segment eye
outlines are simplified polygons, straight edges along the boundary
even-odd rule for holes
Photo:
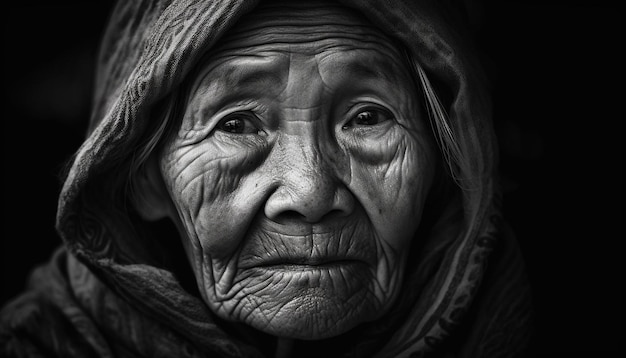
[[[393,115],[387,110],[383,108],[368,108],[357,111],[355,115],[351,117],[349,121],[343,126],[343,129],[346,129],[350,127],[361,126],[374,126],[386,121],[394,119]]]
[[[258,118],[254,114],[246,112],[237,112],[231,114],[220,120],[215,129],[225,132],[235,134],[260,134],[261,131],[257,124]]]

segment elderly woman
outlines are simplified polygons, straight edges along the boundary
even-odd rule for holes
[[[489,107],[481,77],[463,33],[454,27],[456,17],[427,1],[371,1],[313,2],[175,1],[121,1],[114,10],[101,47],[94,106],[89,135],[73,160],[59,202],[57,228],[65,243],[49,264],[33,273],[28,291],[3,309],[0,336],[0,349],[7,356],[190,357],[411,357],[429,355],[452,357],[499,357],[517,354],[525,347],[528,329],[528,293],[517,248],[500,217],[496,172],[496,143],[491,129]]]

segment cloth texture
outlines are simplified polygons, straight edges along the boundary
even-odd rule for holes
[[[181,248],[156,234],[169,230],[144,226],[136,212],[122,210],[126,193],[122,185],[111,198],[107,185],[119,185],[115,178],[132,166],[132,155],[162,118],[159,108],[176,91],[205,54],[243,15],[254,10],[257,0],[136,0],[119,2],[112,13],[100,48],[92,114],[87,138],[74,157],[58,202],[57,229],[64,242],[48,264],[37,269],[31,276],[27,291],[3,308],[0,318],[0,356],[118,357],[271,357],[274,343],[271,337],[252,335],[216,318],[193,289],[194,281],[174,257],[183,257]],[[346,335],[317,346],[303,345],[297,356],[384,357],[508,357],[521,355],[528,342],[531,323],[530,290],[526,282],[521,254],[514,237],[502,218],[497,171],[497,143],[493,132],[487,85],[461,18],[448,10],[447,2],[418,0],[341,0],[342,4],[359,12],[388,35],[398,40],[445,93],[450,125],[469,161],[470,175],[461,180],[452,198],[431,222],[419,247],[413,249],[401,295],[391,312],[380,321],[364,324]]]

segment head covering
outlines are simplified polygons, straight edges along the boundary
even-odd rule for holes
[[[70,254],[58,251],[50,266],[35,273],[30,289],[40,294],[20,299],[4,310],[0,342],[12,352],[22,349],[42,349],[62,355],[87,352],[96,356],[257,357],[270,350],[267,337],[250,335],[216,318],[196,293],[175,259],[179,252],[174,238],[155,234],[155,225],[143,225],[139,216],[127,207],[127,175],[146,140],[146,134],[163,124],[164,113],[186,78],[203,57],[238,20],[257,6],[258,0],[136,0],[119,2],[113,11],[100,48],[93,107],[88,136],[76,154],[64,184],[58,205],[57,228]],[[461,17],[444,2],[421,0],[341,0],[342,4],[359,12],[389,36],[398,40],[433,82],[449,116],[449,124],[467,165],[455,178],[457,183],[428,227],[422,245],[412,248],[403,289],[393,310],[380,321],[363,325],[331,342],[346,343],[334,352],[339,356],[416,357],[431,354],[471,357],[507,356],[524,349],[528,337],[529,297],[519,251],[502,218],[496,168],[497,152],[486,85]],[[38,309],[38,320],[64,321],[57,332],[41,336],[41,330],[34,327],[32,304],[44,301],[54,310]],[[17,327],[31,336],[40,335],[37,344],[28,346],[25,338],[15,333]],[[43,292],[55,292],[46,299]]]

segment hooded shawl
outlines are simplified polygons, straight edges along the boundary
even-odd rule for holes
[[[147,133],[163,122],[162,104],[172,97],[201,58],[243,15],[257,7],[257,0],[121,0],[112,13],[100,47],[92,114],[87,138],[74,157],[58,202],[57,229],[64,242],[49,263],[32,273],[27,291],[3,308],[0,325],[0,354],[10,356],[186,357],[259,357],[273,355],[269,336],[245,336],[214,316],[189,283],[191,272],[174,269],[180,248],[156,234],[161,228],[146,229],[136,223],[142,220],[131,210],[124,210],[125,177]],[[403,289],[391,312],[379,321],[363,325],[320,346],[345,343],[341,349],[326,351],[329,356],[360,357],[499,357],[520,355],[528,341],[530,312],[529,295],[518,246],[502,218],[496,168],[497,152],[486,85],[461,17],[449,9],[448,2],[420,0],[341,0],[342,4],[361,14],[391,37],[397,39],[437,85],[454,134],[468,167],[463,177],[457,177],[457,200],[448,205],[456,209],[436,217],[428,231],[421,234],[419,249],[411,252]]]

